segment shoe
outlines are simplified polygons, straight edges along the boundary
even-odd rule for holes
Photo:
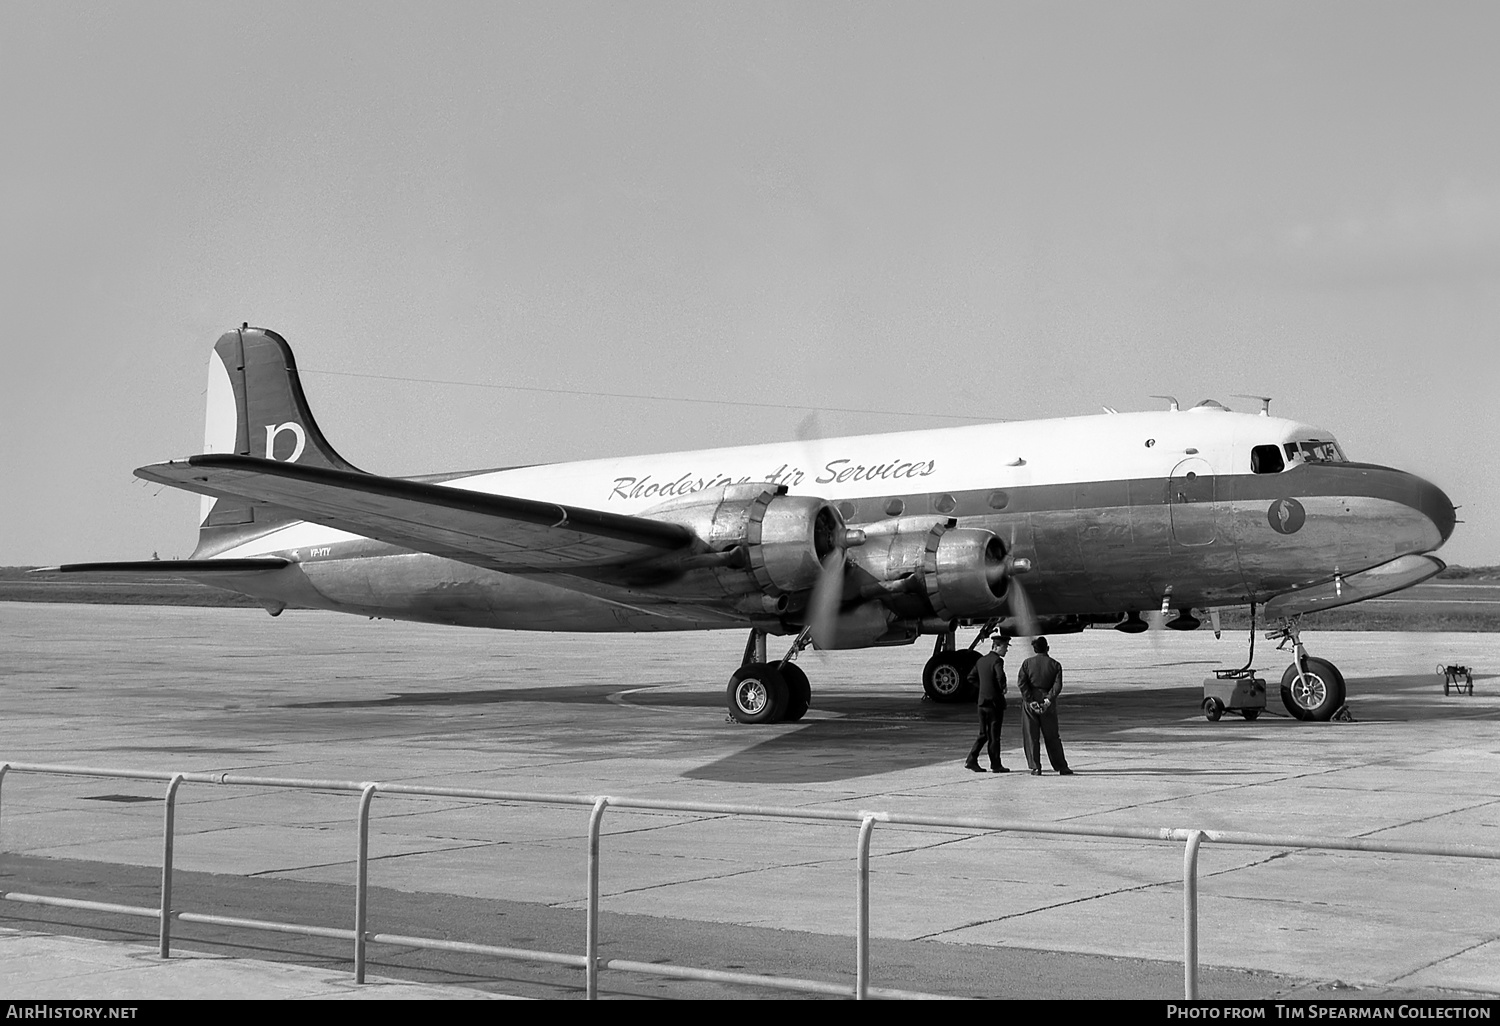
[[[1003,766],[992,766],[989,771],[993,773],[1007,773],[1011,771]]]
[[[1064,768],[1057,771],[1059,775],[1074,775],[1074,771],[1069,768]]]
[[[965,768],[975,772],[982,773],[986,771],[981,766],[976,763],[966,763]]]
[[[1042,770],[1038,768],[1030,769],[1030,774],[1036,776],[1042,775]]]

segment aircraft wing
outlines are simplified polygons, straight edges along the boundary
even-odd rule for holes
[[[29,573],[102,573],[131,574],[143,577],[165,577],[170,578],[233,575],[276,570],[290,565],[290,560],[278,557],[236,559],[200,559],[98,562],[69,564],[36,568]]]
[[[276,506],[316,523],[399,546],[503,572],[545,572],[585,574],[590,570],[618,567],[678,553],[692,553],[700,543],[696,535],[682,525],[534,500],[482,493],[449,486],[232,454],[206,454],[136,469],[141,478],[216,497],[229,497]]]

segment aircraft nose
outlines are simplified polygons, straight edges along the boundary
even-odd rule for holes
[[[1417,500],[1416,507],[1431,520],[1441,536],[1440,545],[1446,542],[1453,532],[1456,521],[1456,509],[1447,495],[1435,485],[1422,479],[1417,478]]]

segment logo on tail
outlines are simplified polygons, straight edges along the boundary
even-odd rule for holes
[[[290,454],[280,461],[287,462],[296,462],[298,458],[304,451],[306,444],[306,435],[301,425],[294,421],[289,421],[278,425],[266,424],[265,429],[266,434],[265,451],[265,457],[276,461],[275,448],[275,439],[283,432],[290,432],[294,438],[294,446]]]

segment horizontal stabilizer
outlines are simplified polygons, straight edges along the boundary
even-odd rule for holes
[[[124,561],[79,563],[37,568],[30,573],[106,573],[164,577],[202,576],[220,574],[242,574],[252,572],[277,570],[289,565],[290,561],[279,557],[260,558]]]
[[[1426,581],[1447,568],[1443,561],[1429,554],[1409,554],[1360,572],[1323,581],[1274,596],[1264,606],[1264,616],[1270,620],[1334,608],[1390,594]]]
[[[233,498],[273,505],[309,521],[414,550],[506,572],[574,572],[594,568],[617,567],[676,553],[690,553],[700,544],[694,532],[678,524],[533,500],[469,491],[462,488],[232,454],[206,454],[136,469],[138,477],[211,496]]]

